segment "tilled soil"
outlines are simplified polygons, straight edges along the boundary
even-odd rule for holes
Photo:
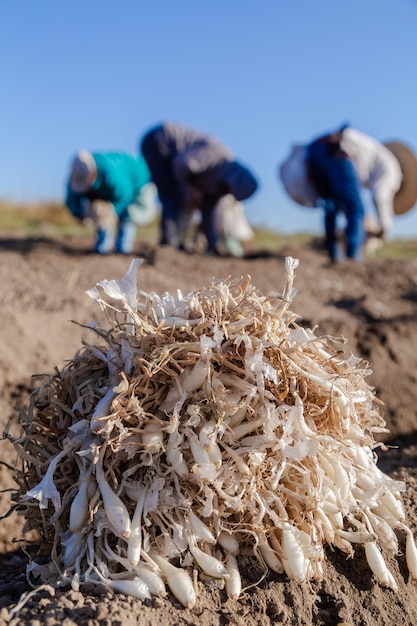
[[[300,259],[295,282],[298,292],[290,308],[300,316],[299,323],[314,329],[317,335],[344,336],[347,341],[343,346],[346,356],[352,353],[369,361],[374,371],[368,381],[375,387],[390,434],[382,436],[388,450],[378,452],[380,469],[406,483],[404,498],[409,525],[417,536],[416,508],[417,462],[417,258],[409,261],[369,260],[363,263],[342,263],[330,266],[320,248],[282,249],[275,254],[252,251],[245,259],[215,258],[158,248],[138,240],[136,255],[145,258],[139,272],[139,286],[146,291],[190,291],[207,286],[211,279],[250,274],[254,285],[264,293],[281,293],[284,281],[284,259],[289,255]],[[36,589],[20,608],[16,605],[23,594],[31,590],[25,575],[27,558],[20,546],[22,521],[13,513],[0,522],[0,624],[40,626],[84,624],[88,626],[123,625],[199,625],[203,626],[287,624],[326,625],[347,624],[351,626],[410,625],[417,623],[417,583],[409,579],[403,552],[387,561],[399,587],[397,593],[379,586],[368,569],[362,548],[358,548],[353,559],[338,551],[327,551],[324,581],[299,584],[281,575],[271,574],[258,585],[250,586],[258,580],[259,571],[245,571],[247,589],[238,601],[229,600],[224,590],[199,583],[198,602],[192,610],[184,609],[172,596],[143,603],[130,597],[114,594],[102,585],[83,589],[83,593],[69,589]],[[89,241],[72,239],[21,238],[14,236],[0,238],[0,268],[1,286],[0,317],[1,429],[16,433],[18,412],[27,406],[29,395],[39,382],[39,375],[51,373],[72,357],[80,346],[85,324],[95,321],[105,323],[97,306],[84,292],[104,278],[119,280],[124,274],[131,259],[121,256],[100,257],[89,253]],[[11,469],[16,455],[10,442],[4,439],[1,443],[0,483],[3,491],[0,495],[1,510],[4,516],[10,508],[10,491],[14,486]]]

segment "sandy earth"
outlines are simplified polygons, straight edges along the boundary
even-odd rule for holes
[[[284,277],[284,257],[291,254],[301,260],[295,283],[299,291],[291,306],[303,325],[316,328],[316,334],[344,335],[348,340],[344,351],[365,357],[373,366],[371,382],[384,406],[383,413],[390,431],[385,441],[398,446],[379,453],[381,470],[406,482],[407,490],[404,496],[409,525],[417,536],[416,504],[417,466],[417,259],[401,262],[369,260],[365,263],[328,266],[327,259],[319,249],[281,250],[276,255],[252,254],[244,259],[208,258],[150,246],[138,240],[137,255],[145,258],[139,274],[140,287],[147,291],[171,291],[177,288],[188,291],[206,286],[212,278],[251,274],[253,283],[265,293],[282,291]],[[368,569],[362,548],[358,548],[352,561],[339,551],[328,552],[324,582],[292,583],[282,575],[272,574],[258,586],[249,587],[256,579],[257,572],[246,571],[248,589],[237,602],[228,599],[224,590],[210,588],[199,583],[199,598],[192,611],[185,609],[171,596],[144,604],[132,598],[114,594],[104,587],[86,588],[83,593],[58,589],[53,596],[51,589],[37,590],[18,613],[13,610],[22,593],[30,590],[25,574],[27,559],[14,540],[20,537],[21,520],[14,513],[0,522],[0,624],[45,626],[83,624],[87,626],[130,625],[197,625],[206,626],[275,624],[372,626],[381,625],[409,625],[417,623],[417,583],[409,579],[403,553],[388,561],[399,587],[397,593],[379,586]],[[100,258],[88,252],[88,243],[74,240],[25,239],[3,237],[0,241],[0,314],[1,432],[10,419],[14,430],[19,409],[26,406],[30,390],[38,384],[35,375],[48,374],[72,357],[81,344],[83,329],[70,320],[85,324],[95,319],[105,324],[97,307],[84,292],[104,278],[122,278],[130,259],[119,256]],[[2,440],[0,477],[1,485],[0,504],[3,515],[8,511],[13,480],[8,464],[14,464],[15,454],[10,441]]]

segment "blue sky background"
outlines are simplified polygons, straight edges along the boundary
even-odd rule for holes
[[[262,184],[257,194],[246,203],[247,216],[254,225],[263,225],[283,232],[322,231],[322,211],[298,207],[285,194],[277,176],[277,166],[288,153],[291,142],[307,140],[346,121],[382,141],[393,139],[405,141],[417,151],[417,0],[153,0],[0,0],[0,197],[24,201],[62,198],[71,158],[78,149],[137,151],[140,135],[160,120],[177,121],[215,135],[253,169]],[[396,218],[392,236],[417,236],[417,207],[405,216]]]

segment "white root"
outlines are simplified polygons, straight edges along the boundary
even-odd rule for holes
[[[317,506],[315,510],[315,515],[318,519],[317,522],[318,526],[321,530],[321,535],[330,546],[333,543],[335,535],[335,530],[331,522],[320,506]]]
[[[396,553],[398,552],[398,539],[392,527],[388,522],[373,511],[366,511],[365,515],[368,522],[369,526],[377,536],[379,544],[386,550]],[[393,526],[396,526],[395,521]]]
[[[217,426],[215,420],[208,420],[200,429],[199,435],[199,439],[201,443],[206,450],[210,461],[212,463],[216,466],[216,469],[220,469],[222,462],[222,454],[216,440],[217,432]]]
[[[230,553],[226,556],[226,568],[229,576],[226,580],[225,586],[228,596],[232,599],[238,599],[241,593],[242,589],[242,583],[240,574],[237,562],[236,556]]]
[[[375,477],[368,474],[362,469],[356,472],[356,485],[366,493],[367,492],[374,493],[376,486],[375,481]]]
[[[284,569],[283,564],[278,556],[276,552],[271,546],[266,538],[258,535],[258,542],[257,546],[264,562],[271,570],[279,574],[283,573]]]
[[[347,472],[340,462],[336,456],[329,455],[332,464],[334,469],[334,478],[335,484],[338,489],[339,493],[339,500],[343,506],[347,500],[349,496],[351,488],[349,477]]]
[[[203,446],[199,440],[197,435],[193,431],[189,430],[187,432],[190,448],[196,464],[201,465],[211,465],[211,460],[208,454],[207,449]]]
[[[101,400],[97,404],[94,412],[91,418],[90,423],[91,432],[95,432],[101,428],[102,424],[102,418],[109,415],[111,411],[112,401],[117,395],[111,387],[107,392]]]
[[[244,422],[237,426],[233,428],[231,433],[226,433],[226,436],[229,441],[237,441],[241,439],[250,433],[262,426],[267,416],[263,416],[256,420]]]
[[[198,360],[192,369],[190,373],[184,378],[183,383],[183,387],[187,394],[188,394],[197,389],[200,388],[208,376],[210,371],[210,365],[209,354],[207,358],[202,358]]]
[[[366,532],[360,532],[343,530],[339,528],[335,528],[335,533],[344,539],[352,543],[365,544],[369,542],[375,542],[377,537],[374,534]]]
[[[367,561],[371,570],[375,575],[380,584],[385,587],[389,587],[395,591],[396,591],[398,587],[396,582],[388,568],[382,555],[376,543],[377,542],[368,542],[364,544],[365,553]]]
[[[334,467],[328,455],[320,451],[317,456],[318,456],[318,459],[321,466],[324,470],[327,476],[331,481],[335,482],[335,472]]]
[[[282,562],[282,564],[288,576],[291,578],[302,582],[306,579],[309,565],[308,561],[305,557],[300,540],[297,534],[297,529],[288,524],[285,524],[282,530],[282,547],[285,557]]]
[[[191,579],[187,572],[184,569],[173,566],[168,560],[161,556],[151,552],[150,556],[152,559],[158,566],[166,578],[168,586],[173,594],[185,608],[192,609],[196,602],[196,593]]]
[[[215,544],[216,540],[213,534],[204,522],[191,510],[188,513],[188,518],[197,539],[197,540],[206,542],[210,544]]]
[[[126,539],[130,537],[131,531],[131,526],[128,512],[124,504],[111,488],[109,484],[104,480],[97,480],[102,497],[105,511],[110,524],[116,535]]]
[[[168,442],[166,450],[166,458],[168,462],[172,467],[175,472],[181,477],[187,476],[189,472],[187,464],[183,458],[183,454],[180,448],[182,442],[182,438],[178,434],[177,430],[174,430],[169,436]]]
[[[402,530],[406,533],[406,559],[407,565],[410,575],[411,579],[417,579],[417,550],[415,542],[412,531],[404,524],[400,523],[397,527]]]
[[[223,460],[222,457],[222,453],[220,448],[217,443],[214,442],[210,444],[206,448],[211,462],[214,466],[217,471],[221,468]]]
[[[210,363],[208,360],[201,358],[197,362],[192,369],[188,368],[182,372],[169,391],[166,398],[159,408],[163,411],[169,413],[174,409],[178,402],[181,402],[181,398],[184,398],[189,394],[202,386],[210,371]]]
[[[89,514],[89,490],[91,478],[89,474],[82,480],[77,493],[74,498],[71,505],[69,519],[69,528],[72,533],[76,533],[80,531],[88,520]]]
[[[163,433],[162,428],[159,422],[155,421],[151,421],[146,424],[143,429],[142,434],[142,441],[144,445],[150,453],[156,453],[162,448],[163,442]]]
[[[351,542],[343,538],[338,534],[335,533],[333,544],[336,547],[347,554],[349,558],[353,558],[354,554],[354,551]]]
[[[390,491],[386,491],[381,498],[382,505],[386,507],[390,514],[399,521],[404,522],[405,518],[405,513],[403,505],[401,501]]]
[[[217,537],[217,541],[220,545],[226,552],[234,555],[238,555],[240,550],[240,544],[238,540],[231,534],[223,530]]]
[[[116,592],[121,594],[128,595],[135,597],[142,601],[147,599],[151,599],[151,595],[148,587],[144,581],[140,577],[136,577],[130,580],[126,579],[105,579],[104,582],[112,589]]]
[[[221,578],[226,579],[229,577],[229,573],[223,563],[216,558],[206,553],[199,548],[191,540],[189,543],[189,549],[197,564],[208,576],[215,578]]]
[[[135,569],[136,574],[137,572],[138,577],[142,579],[148,587],[149,591],[152,596],[165,597],[166,595],[166,589],[165,584],[161,577],[154,571],[148,566],[143,564],[139,564]]]
[[[136,566],[140,560],[142,536],[142,525],[141,520],[147,491],[147,487],[143,487],[139,495],[132,520],[131,525],[131,532],[128,540],[127,557],[132,566]]]
[[[251,474],[250,468],[240,455],[232,448],[227,445],[223,442],[221,442],[222,447],[226,450],[229,455],[230,459],[235,463],[240,473],[245,476],[249,477]]]
[[[201,479],[210,482],[214,481],[218,475],[218,471],[214,463],[203,464],[199,464],[195,463],[191,469],[192,473]]]
[[[201,443],[204,447],[209,447],[213,442],[214,444],[216,440],[216,436],[217,426],[215,420],[210,420],[205,423],[201,426],[199,433],[199,439]]]
[[[407,564],[410,574],[412,578],[417,579],[417,550],[413,536],[411,530],[407,529],[406,548],[406,558]]]
[[[96,478],[102,497],[105,511],[110,524],[116,535],[127,540],[130,536],[131,532],[131,521],[126,507],[122,501],[112,489],[106,480],[104,474],[102,467],[102,459],[104,452],[104,448],[96,464]]]

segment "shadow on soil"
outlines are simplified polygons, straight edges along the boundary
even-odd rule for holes
[[[17,252],[23,255],[29,254],[37,250],[46,250],[55,251],[61,254],[72,256],[88,255],[89,256],[97,254],[91,248],[90,241],[81,241],[71,237],[51,238],[43,236],[37,237],[16,237],[0,238],[0,250]],[[149,265],[153,265],[155,261],[156,250],[155,246],[141,242],[130,255],[124,255],[128,257],[140,255]]]

